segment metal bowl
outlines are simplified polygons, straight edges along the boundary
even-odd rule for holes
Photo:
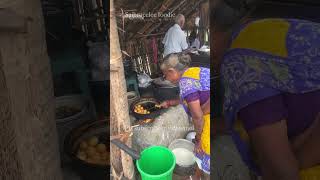
[[[185,139],[176,139],[170,144],[168,148],[171,150],[178,148],[184,148],[192,152],[194,151],[194,147],[195,145],[191,142]],[[189,166],[183,166],[176,164],[174,171],[177,175],[186,176],[190,176],[194,174],[196,169],[197,164],[196,161],[191,165]]]

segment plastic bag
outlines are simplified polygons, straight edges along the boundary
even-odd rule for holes
[[[142,74],[138,74],[138,83],[139,87],[145,88],[149,86],[150,86],[150,85],[152,81],[152,80],[149,75],[148,75],[144,73]]]

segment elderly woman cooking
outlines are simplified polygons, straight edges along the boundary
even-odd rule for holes
[[[209,178],[210,172],[210,70],[206,68],[196,67],[189,67],[191,60],[190,56],[185,54],[170,54],[164,58],[164,60],[161,65],[161,69],[166,79],[173,83],[177,84],[178,82],[180,89],[180,100],[172,100],[166,101],[161,104],[163,107],[167,107],[181,103],[184,107],[186,111],[192,118],[194,125],[196,133],[196,145],[195,154],[197,159],[198,167],[199,168],[196,173],[196,179],[200,179],[201,173],[200,169],[205,173],[207,178]]]
[[[221,73],[224,89],[224,117],[243,159],[251,169],[261,172],[263,180],[299,180],[299,169],[309,168],[320,164],[320,125],[318,117],[320,109],[320,24],[304,20],[290,19],[250,19],[246,18],[248,14],[255,6],[255,1],[239,0],[217,0],[214,5],[211,18],[213,24],[213,48],[214,60]],[[245,142],[234,129],[234,125],[237,118],[241,121],[249,137],[249,142]]]

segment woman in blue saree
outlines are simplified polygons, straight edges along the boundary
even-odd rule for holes
[[[219,0],[214,3],[212,19],[214,24],[213,37],[213,58],[221,73],[224,89],[224,116],[226,124],[245,163],[258,174],[262,174],[263,180],[300,180],[299,170],[316,166],[320,164],[320,145],[318,141],[320,137],[320,125],[318,117],[320,113],[320,24],[304,20],[290,19],[247,19],[247,13],[254,5],[255,1],[251,1],[253,5],[244,0]],[[237,120],[240,120],[248,136],[246,139],[237,132],[235,126]]]

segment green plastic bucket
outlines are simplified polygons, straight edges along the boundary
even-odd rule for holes
[[[151,146],[141,152],[140,159],[136,161],[137,168],[141,175],[142,180],[172,180],[172,174],[176,164],[176,160],[174,155],[171,150],[165,147],[159,146]]]

